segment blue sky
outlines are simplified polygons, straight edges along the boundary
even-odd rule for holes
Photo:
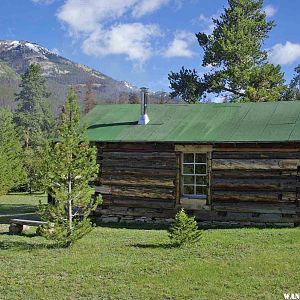
[[[194,34],[200,31],[211,32],[211,16],[218,16],[228,2],[224,0],[0,0],[0,7],[1,14],[0,23],[0,39],[19,40],[26,40],[37,43],[57,52],[63,56],[96,69],[118,80],[125,80],[137,86],[147,86],[154,90],[161,90],[168,91],[168,85],[167,74],[171,71],[177,71],[183,66],[197,69],[200,73],[205,71],[201,66],[203,52],[197,44]],[[270,0],[265,2],[265,8],[269,19],[274,19],[277,25],[272,31],[264,47],[270,51],[269,61],[280,64],[287,80],[292,77],[294,68],[300,61],[300,37],[299,30],[300,20],[299,16],[300,6],[300,1]]]

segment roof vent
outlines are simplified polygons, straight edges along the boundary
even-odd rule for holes
[[[139,125],[146,125],[150,120],[147,114],[148,95],[148,88],[144,87],[142,87],[141,90],[141,115],[138,122]]]

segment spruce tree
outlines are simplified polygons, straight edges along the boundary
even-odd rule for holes
[[[90,146],[84,135],[85,128],[80,125],[80,114],[75,92],[71,89],[64,106],[60,118],[60,123],[58,127],[57,142],[49,144],[46,150],[46,161],[45,165],[46,173],[46,180],[45,184],[52,198],[55,199],[53,204],[49,204],[42,208],[40,212],[43,219],[47,221],[48,225],[42,227],[40,231],[43,236],[55,240],[62,245],[67,246],[87,233],[92,229],[92,225],[88,217],[92,211],[96,208],[99,202],[94,196],[94,189],[90,187],[89,183],[97,177],[99,167],[96,162],[96,148]]]
[[[300,100],[300,65],[298,65],[295,69],[295,73],[296,73],[288,86],[286,92],[283,97],[283,100],[286,101],[291,101]]]
[[[30,193],[35,190],[41,190],[41,180],[40,176],[41,172],[43,156],[41,152],[41,147],[49,137],[54,123],[54,119],[48,99],[50,94],[47,90],[45,80],[42,75],[42,70],[40,66],[36,64],[32,64],[22,76],[22,80],[20,86],[21,90],[16,96],[16,100],[17,106],[14,118],[19,134],[22,139],[24,151],[24,164],[27,176],[27,189]]]
[[[3,108],[0,108],[0,169],[0,195],[6,194],[9,190],[19,185],[24,182],[25,178],[25,174],[23,168],[22,149],[21,144],[14,125],[13,120],[12,113],[11,113]]]
[[[270,31],[274,26],[274,22],[266,20],[266,15],[263,9],[263,0],[228,0],[229,7],[227,7],[218,19],[212,19],[215,26],[212,34],[208,34],[200,32],[196,36],[200,46],[204,51],[202,66],[211,69],[200,78],[196,70],[183,69],[178,73],[171,72],[169,75],[170,85],[173,90],[171,94],[172,97],[181,96],[184,101],[192,103],[204,98],[209,93],[213,93],[218,95],[222,95],[231,101],[256,102],[276,101],[280,99],[285,89],[284,83],[283,74],[279,65],[275,66],[267,61],[267,52],[261,48]]]
[[[33,146],[39,145],[45,136],[47,137],[49,134],[53,125],[54,120],[48,99],[50,94],[47,90],[45,80],[42,75],[42,70],[40,66],[36,64],[32,64],[22,76],[22,80],[20,86],[21,90],[16,96],[17,109],[15,115],[15,121],[23,138],[25,148]]]

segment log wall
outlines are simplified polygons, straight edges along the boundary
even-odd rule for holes
[[[176,156],[173,145],[165,144],[127,144],[98,144],[98,159],[101,169],[96,186],[96,190],[102,193],[103,201],[103,210],[99,209],[100,212],[112,216],[117,215],[142,216],[158,215],[162,218],[166,218],[172,216],[176,202],[176,184],[178,169]]]
[[[300,222],[299,214],[300,194],[300,145],[294,144],[241,144],[229,145],[215,144],[210,146],[212,151],[210,155],[210,185],[209,205],[204,205],[197,208],[184,207],[203,224],[219,226],[225,224],[248,226],[256,225],[263,226],[267,224],[280,225],[286,224],[291,226]],[[142,221],[147,221],[172,219],[179,208],[183,206],[180,200],[180,153],[173,143],[97,143],[98,159],[101,166],[101,172],[96,183],[96,190],[102,194],[104,203],[97,211],[96,215],[107,216],[107,220],[113,221],[124,220],[131,221],[137,218]],[[188,145],[189,149],[194,145]]]
[[[239,145],[233,148],[223,147],[219,145],[215,146],[212,155],[212,172],[211,187],[212,211],[216,214],[211,216],[216,220],[262,223],[289,223],[294,224],[299,222],[298,203],[299,195],[299,188],[300,152],[298,145],[278,145],[257,145],[253,146],[245,145]]]

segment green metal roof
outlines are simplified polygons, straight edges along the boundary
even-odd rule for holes
[[[251,103],[207,104],[150,104],[147,111],[150,121],[147,125],[137,125],[140,113],[140,104],[115,104],[97,105],[83,120],[88,126],[87,134],[90,141],[125,142],[198,142],[204,143],[209,142],[269,142],[300,141],[300,101],[287,102]]]

